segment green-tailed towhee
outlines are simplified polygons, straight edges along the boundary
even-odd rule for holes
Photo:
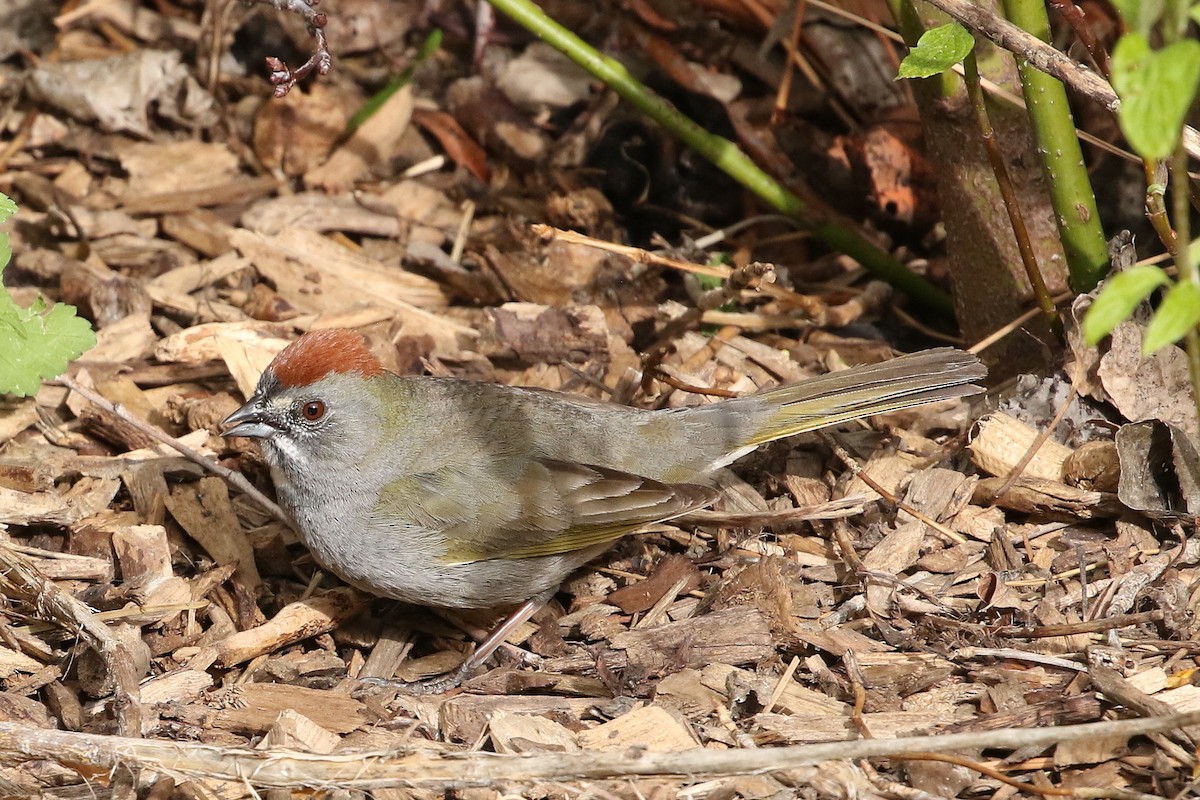
[[[482,608],[548,597],[568,575],[625,534],[711,504],[718,497],[711,485],[713,473],[766,442],[841,422],[976,393],[986,370],[974,356],[951,348],[935,349],[771,389],[754,395],[683,409],[645,411],[547,391],[450,379],[399,376],[385,371],[359,334],[345,330],[316,330],[303,335],[272,360],[247,403],[226,419],[227,435],[259,438],[281,502],[317,561],[352,585],[380,595],[428,606]],[[458,681],[496,646],[492,636],[454,679],[422,687],[441,689]],[[525,601],[525,619],[538,605]]]

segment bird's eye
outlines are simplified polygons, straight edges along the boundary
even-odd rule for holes
[[[306,421],[313,422],[318,421],[326,415],[326,406],[324,402],[320,400],[313,400],[305,403],[301,409],[301,414]]]

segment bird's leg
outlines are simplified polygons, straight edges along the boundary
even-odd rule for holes
[[[516,627],[527,621],[543,607],[549,598],[550,592],[525,601],[496,626],[465,660],[460,666],[448,672],[415,681],[406,681],[373,677],[360,679],[361,686],[376,686],[394,689],[407,694],[436,694],[445,692],[460,685],[467,677],[484,664],[487,660],[504,642]]]

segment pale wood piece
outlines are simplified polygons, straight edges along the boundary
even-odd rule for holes
[[[285,710],[296,710],[308,715],[315,724],[336,734],[344,734],[365,723],[363,704],[345,694],[284,684],[251,683],[240,685],[225,691],[216,698],[224,707],[215,707],[210,704],[191,704],[177,708],[165,716],[172,716],[194,724],[231,732],[254,735],[265,733]]]
[[[244,398],[248,399],[253,396],[260,378],[279,351],[273,339],[265,344],[237,341],[218,336],[216,342],[218,351]]]
[[[336,231],[390,239],[400,237],[404,231],[396,213],[386,213],[367,207],[359,199],[348,194],[331,196],[323,192],[303,192],[259,201],[241,216],[242,226],[270,236],[292,226],[321,232]]]
[[[49,550],[11,543],[10,547],[30,559],[33,566],[45,577],[52,580],[74,580],[92,582],[107,582],[112,580],[114,572],[112,563],[106,559]]]
[[[1003,508],[1034,515],[1042,519],[1060,519],[1071,522],[1082,520],[1120,517],[1125,511],[1116,494],[1078,489],[1058,482],[1022,477],[1017,480],[1008,491],[998,497],[994,496],[1008,481],[1003,478],[992,478],[981,481],[976,488],[973,501],[979,503],[994,503]]]
[[[251,345],[278,353],[289,343],[286,326],[277,323],[254,320],[245,320],[236,322],[217,322],[200,324],[163,338],[155,347],[155,357],[159,362],[170,363],[200,364],[222,360],[221,342],[229,341]]]
[[[252,267],[250,261],[233,253],[225,253],[212,260],[179,266],[147,282],[146,289],[152,301],[157,307],[187,315],[195,319],[215,319],[232,322],[247,319],[247,314],[241,309],[210,297],[193,297],[191,293]]]
[[[514,714],[527,714],[545,716],[556,721],[576,726],[584,715],[596,704],[596,700],[551,696],[527,695],[513,696],[457,695],[441,704],[438,722],[439,730],[448,741],[476,742],[485,730],[490,719],[499,711]]]
[[[50,524],[68,528],[108,508],[120,487],[120,481],[115,478],[98,478],[85,475],[75,482],[64,493],[57,490],[28,493],[0,487],[0,523],[23,526],[38,524]]]
[[[524,714],[515,714],[499,709],[489,720],[488,731],[496,752],[510,754],[521,754],[543,752],[574,752],[580,749],[574,732],[546,717]]]
[[[236,633],[213,646],[213,654],[220,665],[228,667],[277,650],[288,645],[329,631],[361,611],[368,601],[367,597],[355,589],[344,587],[314,597],[288,604],[271,619],[258,627]]]
[[[290,227],[270,237],[241,228],[231,233],[231,242],[242,255],[251,259],[259,273],[270,280],[279,294],[301,311],[320,312],[326,309],[342,309],[360,305],[375,305],[401,312],[440,327],[453,326],[447,319],[420,311],[444,309],[448,302],[439,284],[428,279],[393,266],[388,266],[312,231]]]
[[[605,723],[577,734],[577,740],[584,750],[609,751],[619,751],[632,746],[655,752],[683,751],[697,747],[699,743],[689,725],[678,713],[656,705],[647,705],[636,709]]]
[[[988,474],[1006,479],[1042,433],[1005,413],[994,413],[980,420],[977,424],[970,448],[973,463]],[[1058,482],[1063,479],[1063,465],[1074,450],[1048,438],[1023,468],[1022,475],[1026,477]]]
[[[704,666],[711,663],[740,664],[754,662],[774,652],[774,639],[771,634],[766,616],[759,610],[746,607],[736,607],[693,618],[664,624],[653,628],[631,630],[613,635],[610,644],[616,650],[625,651],[627,663],[652,671]]]
[[[148,311],[141,314],[132,314],[97,331],[97,344],[83,354],[76,361],[76,365],[123,363],[139,360],[149,355],[153,350],[158,338],[149,321],[150,315]]]
[[[42,664],[36,660],[16,650],[0,645],[0,678],[7,679],[18,672],[34,673],[43,668]]]
[[[112,540],[124,580],[128,586],[138,592],[140,606],[149,609],[175,606],[175,609],[138,615],[126,619],[143,624],[166,622],[181,613],[177,608],[193,600],[193,591],[190,581],[173,574],[169,545],[166,528],[156,525],[121,526],[113,535]]]
[[[849,715],[837,717],[825,715],[797,715],[789,716],[773,713],[759,713],[754,720],[753,737],[758,744],[810,744],[858,739],[862,735]],[[863,713],[863,721],[873,737],[882,739],[923,734],[936,731],[948,723],[971,720],[974,712],[967,706],[962,706],[952,716],[941,713],[897,711],[893,712]]]
[[[282,711],[263,739],[258,745],[258,749],[280,748],[305,752],[324,754],[333,752],[341,741],[339,736],[322,727],[300,712],[290,708]]]
[[[166,215],[161,218],[161,225],[163,233],[210,258],[216,258],[228,253],[231,247],[228,235],[235,229],[211,212],[203,209],[195,209],[183,213]]]
[[[184,668],[172,671],[150,679],[141,685],[142,702],[148,706],[171,706],[192,703],[213,685],[213,678],[208,672]]]
[[[311,188],[320,188],[332,193],[343,191],[372,168],[385,162],[394,153],[410,123],[414,104],[411,84],[407,84],[395,92],[368,118],[351,135],[329,158],[324,164],[308,172],[304,177],[306,185]]]

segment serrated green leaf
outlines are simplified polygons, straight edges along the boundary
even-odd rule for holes
[[[1161,17],[1164,9],[1164,0],[1114,0],[1114,5],[1129,30],[1148,36],[1155,25]]]
[[[1133,149],[1142,157],[1155,159],[1164,158],[1174,150],[1179,138],[1184,118],[1194,99],[1200,82],[1200,42],[1191,39],[1180,41],[1158,51],[1152,51],[1146,37],[1139,33],[1128,33],[1118,41],[1112,55],[1112,85],[1122,100],[1118,115],[1121,129]]]
[[[971,51],[974,45],[974,38],[971,32],[958,23],[950,23],[926,31],[904,59],[899,68],[897,79],[916,78],[926,78],[940,73],[961,62]]]
[[[43,379],[56,377],[65,371],[68,363],[95,344],[96,338],[88,321],[77,316],[75,307],[57,303],[46,310],[45,300],[39,296],[29,309],[17,305],[1,280],[10,255],[7,234],[0,234],[0,393],[27,396],[36,393]],[[18,207],[9,199],[0,193],[0,221],[11,216]]]
[[[1179,341],[1190,330],[1200,324],[1200,286],[1190,282],[1181,282],[1173,286],[1168,292],[1146,328],[1143,339],[1142,350],[1144,355],[1149,355],[1161,348]]]
[[[1138,304],[1157,288],[1170,282],[1165,273],[1156,266],[1136,266],[1115,275],[1106,282],[1089,308],[1080,327],[1088,345],[1094,345],[1107,335],[1119,324],[1129,318]]]
[[[36,393],[42,380],[55,377],[63,373],[69,363],[95,344],[96,339],[88,321],[77,316],[75,307],[59,303],[54,305],[44,314],[36,314],[26,309],[18,309],[19,314],[0,317],[0,393],[28,396]]]

